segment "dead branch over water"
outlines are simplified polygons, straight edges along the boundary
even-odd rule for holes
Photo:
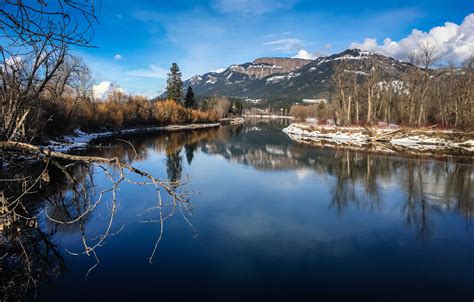
[[[180,177],[170,180],[162,180],[115,157],[110,158],[67,154],[49,150],[25,143],[2,141],[0,145],[3,164],[6,168],[7,173],[19,167],[20,171],[10,174],[13,177],[2,179],[0,191],[5,190],[1,205],[0,220],[7,223],[1,226],[9,230],[16,224],[25,225],[39,230],[34,232],[41,232],[37,226],[39,218],[45,218],[54,229],[60,228],[64,229],[73,228],[78,230],[81,238],[83,249],[78,251],[67,251],[71,256],[87,255],[96,261],[88,270],[86,276],[101,262],[97,251],[109,238],[119,233],[124,227],[115,225],[115,217],[120,205],[117,195],[121,185],[125,183],[140,186],[148,186],[154,188],[156,201],[155,206],[147,210],[139,216],[157,216],[157,218],[144,218],[140,217],[140,221],[157,224],[159,228],[158,235],[148,260],[152,263],[163,235],[164,223],[178,211],[192,228],[188,215],[192,210],[184,184]],[[36,258],[31,253],[38,248],[35,244],[26,244],[27,240],[21,239],[20,234],[16,234],[17,251],[4,253],[4,257],[10,261],[14,257],[24,264],[25,293],[31,287],[35,287],[44,277],[38,272],[32,272],[31,258]],[[66,180],[67,186],[71,188],[70,203],[67,196],[60,192],[58,196],[52,197],[44,196],[50,202],[36,213],[30,211],[26,205],[28,198],[43,190],[52,182],[57,182],[58,175]],[[86,229],[86,224],[91,214],[104,202],[107,209],[106,222],[102,232],[91,238]],[[94,185],[92,181],[92,171],[98,171],[104,175],[107,181],[106,187],[98,192],[94,192]],[[26,172],[20,166],[26,167],[25,162],[38,163],[40,167]],[[89,177],[74,172],[78,169],[82,169],[89,173]],[[133,145],[126,141],[127,146],[133,150],[133,154],[138,155]],[[54,248],[58,258],[63,262],[60,252]],[[3,287],[8,288],[8,284]]]
[[[4,245],[9,247],[2,257],[2,265],[9,263],[17,267],[21,274],[14,274],[2,284],[5,293],[20,283],[25,291],[44,277],[44,272],[34,269],[41,263],[38,258],[50,259],[34,252],[43,244],[55,251],[53,262],[64,262],[55,245],[50,243],[49,236],[41,232],[37,226],[40,219],[45,218],[56,229],[78,228],[81,234],[83,250],[69,252],[74,255],[88,255],[96,260],[95,268],[99,261],[97,249],[105,243],[106,239],[116,233],[114,219],[120,205],[117,195],[120,186],[125,183],[152,187],[156,193],[156,205],[151,211],[158,212],[160,235],[150,258],[151,262],[163,233],[163,221],[173,215],[178,204],[182,213],[190,209],[186,191],[180,179],[162,180],[115,157],[110,158],[67,154],[41,148],[33,144],[42,139],[47,128],[59,128],[71,127],[73,120],[81,117],[76,113],[81,106],[90,109],[92,100],[92,81],[90,71],[81,60],[70,55],[70,47],[93,47],[90,43],[94,35],[93,26],[97,20],[95,13],[95,1],[79,0],[45,0],[36,2],[22,1],[4,1],[0,6],[0,33],[3,41],[0,50],[0,151],[1,167],[0,192],[2,192],[0,218],[5,234],[9,234],[9,240]],[[106,202],[107,214],[106,226],[102,233],[92,239],[87,236],[86,223],[93,211]],[[95,187],[90,174],[98,170],[106,179],[109,187],[94,193]],[[51,206],[28,205],[29,199],[42,194],[39,199],[46,199]],[[49,188],[60,184],[64,187],[57,194]],[[33,233],[39,233],[37,242],[25,236]],[[169,213],[162,213],[171,206]]]

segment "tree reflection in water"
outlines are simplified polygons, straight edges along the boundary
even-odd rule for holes
[[[118,234],[122,227],[115,225],[114,218],[118,210],[117,194],[116,190],[121,182],[157,187],[158,196],[156,206],[147,210],[148,213],[158,213],[158,219],[152,218],[141,221],[160,223],[159,237],[148,260],[152,261],[161,238],[164,221],[173,216],[177,207],[185,219],[192,226],[186,214],[191,211],[187,192],[180,181],[181,177],[181,156],[176,144],[177,138],[158,143],[157,147],[166,149],[170,154],[168,168],[170,179],[159,184],[144,181],[136,177],[124,176],[124,171],[98,164],[70,163],[58,163],[54,167],[47,161],[23,161],[17,164],[2,165],[0,180],[0,268],[2,273],[0,279],[0,300],[23,299],[33,294],[38,286],[59,275],[66,269],[65,256],[70,255],[76,256],[85,255],[95,258],[96,263],[88,270],[87,274],[100,263],[96,252],[110,236]],[[146,144],[137,144],[138,148],[131,148],[129,142],[121,140],[112,147],[103,147],[90,150],[84,153],[118,158],[121,163],[129,163],[145,159],[150,151],[145,148]],[[83,245],[84,251],[61,250],[51,239],[58,233],[66,233],[78,235]],[[101,207],[107,209],[104,229],[100,231],[89,227],[88,222],[93,216],[101,215],[96,211]],[[93,179],[100,173],[110,184],[109,188],[98,190]],[[169,195],[161,194],[162,189]],[[64,167],[64,171],[56,167]]]
[[[191,165],[192,161],[194,157],[194,153],[197,149],[197,143],[192,143],[194,144],[189,144],[185,145],[185,149],[186,157],[188,165]]]
[[[165,133],[124,138],[133,144],[134,149],[126,142],[113,138],[101,141],[101,146],[78,152],[82,154],[115,157],[126,163],[143,161],[153,152],[165,154],[165,161],[162,169],[166,171],[171,189],[183,196],[176,204],[169,200],[163,205],[158,204],[142,213],[139,220],[143,222],[160,224],[160,230],[150,257],[151,262],[163,233],[163,224],[177,210],[194,231],[190,218],[192,209],[186,188],[178,185],[183,177],[183,156],[190,166],[197,151],[211,156],[217,154],[233,162],[252,166],[258,170],[288,170],[311,169],[315,174],[331,176],[328,181],[331,197],[327,202],[330,210],[335,210],[342,216],[350,206],[365,209],[370,212],[383,210],[385,205],[384,193],[388,187],[394,186],[405,191],[398,196],[406,225],[416,231],[422,239],[427,239],[435,226],[434,215],[452,211],[462,214],[468,223],[474,212],[473,165],[453,162],[399,158],[350,151],[342,149],[327,149],[307,146],[292,142],[280,131],[286,121],[271,123],[251,120],[243,126],[218,128],[207,130]],[[66,270],[66,253],[53,243],[52,237],[57,233],[76,234],[88,242],[94,237],[94,246],[100,247],[108,237],[120,232],[120,227],[107,223],[106,230],[98,234],[92,234],[87,224],[95,212],[90,210],[92,197],[98,197],[94,180],[97,173],[105,173],[96,165],[76,165],[68,168],[77,182],[70,182],[62,172],[51,169],[37,185],[33,193],[21,197],[21,203],[13,210],[3,203],[1,208],[0,225],[1,293],[2,301],[24,296],[29,290],[58,276]],[[14,180],[41,174],[45,167],[44,163],[24,164],[3,168],[0,180],[0,189],[9,200],[14,196],[19,196],[23,190],[21,181]],[[162,210],[168,204],[168,210]],[[111,217],[116,209],[110,212]]]
[[[77,185],[68,183],[63,174],[53,169],[49,170],[48,182],[40,182],[35,191],[21,197],[21,203],[11,203],[12,209],[8,203],[12,196],[21,196],[24,190],[21,185],[24,179],[44,172],[45,165],[37,162],[8,167],[3,170],[0,191],[5,194],[3,199],[0,195],[2,202],[0,225],[1,283],[0,294],[3,301],[18,300],[30,295],[29,289],[38,287],[38,283],[46,283],[59,275],[67,269],[63,251],[53,242],[52,237],[59,232],[78,232],[85,224],[87,217],[75,224],[68,225],[50,224],[50,220],[44,220],[44,212],[46,206],[50,207],[52,216],[59,219],[66,218],[72,218],[80,214],[84,207],[83,201],[78,194]],[[78,167],[75,172],[76,178],[89,188],[90,179],[86,179],[87,171],[84,167]]]
[[[182,173],[182,163],[181,150],[177,150],[171,154],[167,154],[166,159],[166,168],[169,181],[170,179],[173,183],[181,179]]]
[[[210,154],[219,154],[230,160],[255,167],[262,170],[287,170],[312,169],[316,174],[333,176],[329,206],[342,215],[350,205],[370,211],[381,211],[384,206],[383,190],[388,186],[398,187],[405,192],[399,192],[402,204],[402,210],[407,226],[414,228],[421,238],[428,238],[433,225],[430,216],[450,211],[459,212],[469,222],[474,212],[474,186],[471,182],[474,178],[474,164],[459,162],[454,158],[449,161],[442,161],[396,157],[353,151],[342,148],[309,147],[308,145],[290,142],[284,134],[278,134],[282,125],[257,121],[253,121],[247,125],[239,135],[229,135],[227,141],[216,140],[206,146],[203,151]]]

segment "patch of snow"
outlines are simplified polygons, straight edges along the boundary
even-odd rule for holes
[[[344,72],[349,73],[351,73],[361,75],[367,75],[367,73],[362,71],[356,71],[348,70],[344,70]]]
[[[232,65],[229,67],[229,71],[230,70],[234,72],[244,73],[245,70],[242,66],[238,65]]]
[[[470,152],[474,152],[474,140],[468,140],[458,143],[447,139],[434,136],[433,135],[444,133],[450,133],[446,131],[420,130],[425,134],[415,135],[401,136],[394,138],[387,142],[373,141],[374,137],[382,138],[387,134],[393,133],[394,125],[387,125],[384,127],[371,129],[376,133],[372,136],[368,136],[362,127],[348,127],[320,126],[313,128],[304,124],[292,124],[282,131],[287,133],[292,139],[303,142],[311,141],[319,143],[329,142],[335,144],[345,144],[355,146],[375,146],[381,150],[390,151],[399,151],[399,146],[411,151],[420,151],[427,152],[441,150],[449,151],[455,148],[462,149]]]
[[[296,118],[292,116],[288,116],[272,115],[266,115],[250,114],[246,114],[242,116],[246,118],[262,118],[279,119],[294,119]]]
[[[276,76],[271,77],[266,79],[266,83],[276,83],[281,82],[281,81],[290,79],[295,77],[300,76],[300,73],[296,73],[290,72],[289,74]]]
[[[190,80],[191,84],[194,85],[200,82],[201,80],[202,82],[202,77],[200,75],[197,75],[193,76]]]
[[[367,142],[368,136],[361,133],[356,133],[346,134],[339,131],[332,133],[323,133],[319,131],[310,129],[306,127],[308,129],[304,129],[297,124],[293,124],[283,129],[283,133],[284,132],[298,138],[304,138],[316,140],[324,140],[336,143],[337,144],[345,142],[351,142],[355,144],[362,144]]]
[[[218,79],[217,78],[210,75],[208,75],[207,79],[206,84],[214,84],[216,83]]]
[[[171,131],[217,127],[221,125],[221,123],[210,123],[206,124],[198,124],[176,125],[162,126],[156,127],[136,128],[126,129],[114,132],[108,131],[92,133],[87,133],[77,129],[72,136],[65,136],[61,138],[61,141],[56,141],[50,140],[47,145],[40,146],[43,148],[60,152],[69,152],[76,149],[81,149],[85,148],[93,141],[100,138],[110,137],[116,135],[121,135],[125,134],[146,132],[159,131]]]
[[[394,145],[409,146],[413,146],[421,144],[430,145],[447,145],[448,143],[446,140],[438,138],[431,138],[421,135],[419,136],[410,136],[401,138],[393,139],[389,142]]]
[[[399,80],[394,80],[390,82],[382,81],[378,83],[377,84],[377,85],[380,90],[384,90],[388,91],[389,89],[393,89],[393,91],[399,94],[409,94],[409,92],[405,87],[405,85],[403,81]]]

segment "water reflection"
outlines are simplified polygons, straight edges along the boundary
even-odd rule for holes
[[[6,301],[23,299],[35,293],[28,290],[44,283],[52,282],[66,270],[66,261],[64,253],[52,238],[59,233],[73,233],[82,231],[87,219],[80,220],[75,224],[64,225],[51,223],[51,221],[42,219],[46,207],[50,208],[50,215],[56,219],[77,217],[85,207],[84,200],[78,192],[81,185],[86,190],[91,188],[91,178],[87,178],[89,171],[87,167],[79,166],[74,169],[74,175],[82,185],[69,183],[63,173],[51,168],[45,175],[47,163],[34,163],[18,166],[10,166],[2,170],[2,179],[0,189],[1,208],[0,213],[0,250],[1,258],[0,296],[2,301]],[[34,190],[25,195],[24,180],[35,175],[41,175],[49,181],[40,183]],[[20,199],[20,203],[14,202],[13,197]]]
[[[240,127],[226,127],[203,131],[163,134],[153,138],[147,137],[139,137],[131,140],[144,159],[147,153],[142,150],[165,151],[168,177],[172,180],[181,178],[182,170],[182,148],[190,166],[195,152],[199,151],[212,156],[221,156],[232,162],[251,166],[259,170],[310,170],[317,174],[332,176],[330,207],[342,214],[351,205],[371,211],[381,210],[384,206],[382,191],[388,187],[399,187],[404,200],[403,212],[407,225],[416,229],[422,238],[429,236],[431,224],[430,215],[447,211],[459,211],[469,222],[474,210],[474,187],[472,183],[474,176],[474,165],[452,161],[440,161],[395,157],[359,152],[343,149],[324,149],[291,142],[281,130],[288,122],[283,120],[270,123],[266,121],[253,120]],[[126,145],[115,145],[111,150],[113,156],[128,157]]]
[[[188,165],[191,165],[192,161],[194,157],[194,153],[196,150],[198,146],[197,147],[197,143],[192,143],[194,144],[189,144],[185,145],[185,149],[186,157]]]
[[[168,178],[170,181],[175,182],[181,179],[182,169],[182,163],[181,150],[178,150],[171,154],[168,154],[166,160],[166,166]]]
[[[370,214],[392,210],[393,199],[401,203],[396,209],[402,218],[400,222],[416,233],[420,239],[430,240],[437,222],[436,216],[451,213],[464,217],[468,226],[474,211],[474,165],[454,162],[398,158],[339,149],[318,148],[292,142],[281,130],[288,121],[268,122],[253,120],[242,126],[226,127],[197,131],[191,131],[124,137],[127,142],[113,138],[101,141],[97,147],[77,152],[82,154],[117,157],[123,162],[132,163],[144,162],[157,154],[163,155],[163,166],[151,167],[153,173],[163,172],[172,183],[183,179],[187,168],[194,165],[200,156],[224,158],[229,163],[251,167],[260,173],[295,172],[289,181],[294,183],[314,181],[310,185],[326,190],[330,196],[325,202],[329,210],[343,217],[356,208]],[[63,173],[49,173],[50,181],[42,183],[36,192],[27,196],[18,211],[13,212],[9,209],[2,214],[0,253],[2,270],[1,281],[3,298],[20,297],[34,282],[44,282],[58,276],[66,270],[66,259],[70,256],[51,239],[58,234],[66,234],[80,238],[103,234],[90,226],[96,214],[83,215],[88,210],[91,197],[96,195],[97,166],[76,165],[71,171],[79,183],[70,182]],[[25,172],[41,175],[44,163],[28,167],[8,168],[0,179],[13,179],[25,177]],[[2,181],[0,189],[7,196],[19,196],[23,189],[12,181]],[[179,209],[192,210],[189,201],[179,204]],[[192,219],[184,213],[185,220],[192,227]],[[75,221],[75,223],[55,223],[55,221]],[[44,219],[44,212],[52,219]],[[149,221],[158,221],[145,215]],[[200,178],[201,174],[190,176]],[[326,179],[322,185],[320,179]],[[181,187],[172,187],[178,191]]]

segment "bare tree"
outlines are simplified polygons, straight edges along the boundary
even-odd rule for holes
[[[40,106],[39,99],[65,62],[69,47],[73,45],[82,46],[87,46],[93,34],[92,25],[95,19],[93,2],[85,1],[62,0],[40,1],[31,6],[25,1],[13,1],[5,0],[0,6],[0,33],[5,44],[0,47],[0,100],[1,104],[0,131],[0,138],[12,140],[24,140],[28,138],[28,128],[24,126],[29,114],[36,108]],[[79,19],[72,16],[80,16]]]
[[[156,190],[156,206],[149,211],[158,213],[158,218],[149,220],[160,225],[160,233],[150,258],[150,263],[161,239],[164,221],[173,215],[177,207],[189,208],[186,189],[181,189],[181,180],[161,180],[142,170],[138,169],[116,157],[109,158],[89,156],[80,156],[58,152],[33,145],[32,140],[49,119],[35,121],[46,103],[61,104],[68,97],[72,97],[71,107],[68,116],[71,117],[73,108],[79,100],[90,100],[92,93],[92,83],[89,71],[80,60],[69,55],[68,50],[73,46],[88,47],[93,35],[92,25],[96,18],[94,14],[94,1],[84,0],[42,0],[30,5],[29,1],[15,0],[4,0],[0,5],[0,35],[4,44],[0,48],[0,159],[9,169],[33,161],[42,165],[41,171],[31,171],[31,175],[0,178],[1,192],[5,182],[12,182],[16,184],[1,205],[0,219],[9,216],[20,217],[29,223],[34,223],[39,216],[23,212],[25,199],[39,187],[50,181],[51,170],[60,171],[70,183],[75,185],[74,194],[80,196],[84,204],[83,210],[64,219],[58,219],[47,210],[43,213],[49,221],[58,225],[71,225],[84,219],[97,208],[106,194],[112,195],[108,223],[103,233],[98,236],[96,241],[90,240],[83,232],[82,241],[84,249],[73,254],[90,256],[99,261],[96,251],[112,233],[113,224],[118,205],[116,193],[120,185],[127,182],[137,185],[150,186]],[[98,193],[97,199],[93,200],[85,182],[71,173],[71,168],[78,165],[92,166],[101,171],[109,181],[110,187]],[[114,101],[120,102],[124,94],[117,89]],[[29,268],[28,253],[25,248],[22,254]],[[142,178],[140,180],[132,179],[132,175]],[[169,212],[165,212],[168,206],[172,208]]]
[[[208,103],[208,107],[213,110],[217,113],[219,117],[224,117],[229,111],[231,107],[231,102],[225,97],[213,97]]]
[[[421,68],[420,92],[418,126],[420,126],[424,123],[426,123],[426,116],[427,106],[426,101],[428,90],[432,83],[432,76],[430,70],[433,65],[437,59],[435,48],[428,42],[421,44],[418,54],[418,64]]]
[[[381,71],[377,64],[376,59],[371,59],[366,63],[365,68],[366,78],[365,85],[367,96],[366,94],[367,100],[367,116],[366,121],[369,125],[372,123],[374,115],[374,104],[376,96],[376,91],[378,87],[378,83],[380,82],[381,78]]]
[[[350,105],[352,100],[351,96],[347,96],[348,82],[348,76],[347,71],[348,65],[346,60],[340,60],[332,64],[333,70],[332,81],[336,84],[338,105],[340,112],[338,115],[340,117],[340,121],[336,121],[337,123],[346,124],[350,124]]]
[[[70,120],[74,109],[79,101],[91,103],[93,99],[93,80],[90,69],[79,58],[75,61],[77,65],[74,71],[71,83],[69,84],[71,89],[74,100],[70,108],[69,114],[67,119]]]

